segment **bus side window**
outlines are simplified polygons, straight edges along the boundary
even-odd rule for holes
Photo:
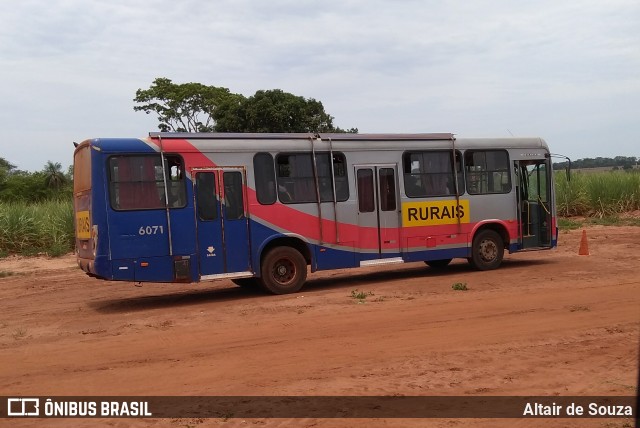
[[[341,153],[337,153],[333,152],[333,160],[334,176],[336,191],[336,200],[339,202],[343,202],[349,199],[348,176],[345,155]]]
[[[333,201],[333,183],[331,177],[331,166],[329,162],[330,153],[318,153],[316,156],[316,168],[318,176],[321,200],[323,202],[329,202]],[[333,165],[336,194],[336,201],[341,202],[346,201],[349,195],[346,166],[345,154],[333,152]]]
[[[467,150],[465,154],[466,181],[467,189],[470,194],[510,193],[511,189],[511,183],[508,153],[503,150]]]
[[[196,200],[198,217],[203,221],[214,220],[218,218],[218,202],[216,198],[216,191],[215,174],[212,172],[200,172],[196,174]]]
[[[276,156],[277,173],[278,195],[280,201],[284,203],[305,203],[316,202],[316,195],[314,179],[312,158],[310,153],[297,153],[295,154],[280,154]]]
[[[239,172],[223,172],[223,180],[225,192],[224,200],[225,198],[225,218],[229,220],[236,220],[244,218],[243,192],[242,174]]]
[[[361,169],[357,171],[358,206],[360,212],[365,213],[372,212],[375,210],[374,197],[374,178],[372,169],[367,168],[365,169]]]
[[[180,157],[173,155],[167,155],[165,158],[165,162],[168,197],[168,204],[170,208],[180,208],[186,206],[186,197],[184,177],[184,166]]]
[[[460,154],[457,150],[454,163],[452,152],[448,150],[433,150],[421,152],[408,152],[403,155],[403,172],[405,188],[405,192],[407,196],[416,198],[423,197],[431,197],[452,196],[456,194],[456,173],[458,176],[458,194],[464,193],[464,186],[462,182],[462,175],[461,158]]]
[[[254,157],[253,161],[254,167],[254,177],[257,200],[261,205],[269,205],[275,203],[276,199],[276,182],[274,164],[272,155],[268,153],[257,153]]]

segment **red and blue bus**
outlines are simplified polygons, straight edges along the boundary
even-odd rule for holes
[[[480,271],[499,268],[505,252],[549,249],[557,246],[557,226],[551,158],[547,144],[539,138],[460,139],[449,133],[415,134],[313,134],[150,133],[146,139],[91,139],[79,144],[74,153],[74,198],[77,262],[86,273],[101,279],[141,282],[194,282],[227,278],[242,286],[258,285],[275,294],[297,292],[304,284],[309,271],[422,261],[435,268],[444,268],[453,258],[463,258]]]

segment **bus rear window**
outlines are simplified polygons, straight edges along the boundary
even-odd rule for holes
[[[75,151],[74,158],[74,169],[73,171],[74,183],[73,189],[74,193],[85,191],[91,189],[91,149],[89,145],[87,145]]]
[[[140,156],[114,156],[109,159],[109,182],[110,200],[112,208],[116,210],[126,210],[157,209],[165,207],[165,187],[163,177],[162,160],[160,156],[154,155],[142,155]],[[184,176],[184,170],[181,160],[178,156],[165,156],[165,173],[167,182],[168,200],[168,207],[173,208],[185,207],[186,203]]]

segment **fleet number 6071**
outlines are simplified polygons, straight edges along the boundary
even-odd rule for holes
[[[154,226],[148,225],[150,226],[141,226],[138,231],[138,234],[142,236],[145,235],[149,235],[162,234],[164,233],[162,225],[152,225]]]

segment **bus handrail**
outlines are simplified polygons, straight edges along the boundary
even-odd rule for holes
[[[332,193],[334,213],[334,219],[336,240],[336,244],[340,242],[339,237],[339,226],[337,210],[337,198],[335,178],[335,173],[333,159],[333,149],[331,136],[327,139],[329,140],[330,164],[331,175],[332,189]]]
[[[312,155],[312,168],[314,179],[315,188],[318,211],[319,228],[320,238],[320,245],[322,245],[324,241],[323,232],[323,227],[322,214],[320,193],[319,186],[319,180],[317,172],[316,157],[315,147],[314,142],[314,137],[310,135],[309,139],[311,143]]]
[[[171,220],[169,206],[169,198],[167,182],[164,153],[163,146],[162,136],[158,136],[160,149],[162,172],[165,201],[165,208],[167,223],[167,227],[169,250],[169,255],[173,256],[172,236],[171,229]]]

